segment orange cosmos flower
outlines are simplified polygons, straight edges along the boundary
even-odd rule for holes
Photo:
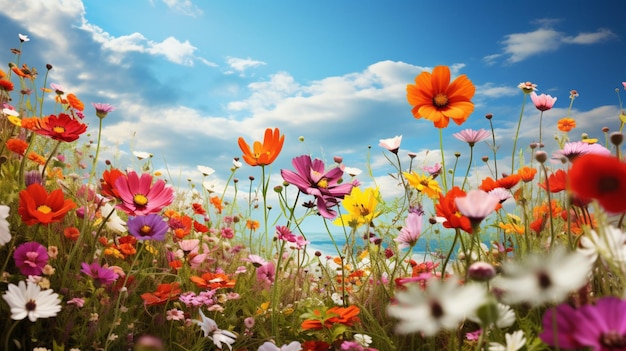
[[[19,125],[23,128],[34,131],[41,129],[44,119],[33,117],[31,118],[22,118]]]
[[[46,159],[42,156],[34,152],[30,152],[27,156],[28,159],[37,163],[41,165],[44,165],[46,161]]]
[[[211,204],[215,207],[217,213],[220,214],[221,214],[224,207],[220,198],[221,197],[216,196],[212,196],[210,199]]]
[[[319,330],[325,328],[330,329],[335,324],[342,324],[348,326],[352,326],[361,320],[357,317],[361,310],[356,306],[353,305],[345,308],[337,306],[330,308],[324,313],[318,310],[314,310],[313,315],[317,318],[311,318],[303,321],[300,327],[304,330]]]
[[[24,223],[28,225],[39,224],[47,224],[55,222],[60,222],[68,211],[76,207],[76,205],[71,199],[65,199],[62,190],[57,189],[49,193],[40,183],[33,183],[24,190],[19,193],[19,204],[18,211]]]
[[[83,111],[84,109],[84,105],[82,101],[75,95],[70,93],[70,94],[67,95],[67,100],[69,105],[74,109],[79,111]]]
[[[223,288],[232,288],[236,285],[236,280],[231,280],[226,274],[220,273],[212,273],[209,272],[202,274],[202,276],[191,276],[190,280],[200,288],[205,289],[209,289],[213,290]]]
[[[407,85],[407,99],[410,105],[413,106],[412,112],[415,118],[424,118],[433,122],[436,128],[443,128],[447,127],[451,118],[458,126],[462,124],[474,110],[474,104],[470,101],[475,92],[475,88],[472,82],[464,75],[459,76],[450,84],[450,69],[446,66],[438,66],[434,68],[432,73],[428,72],[422,72],[415,79],[415,85],[411,84]]]
[[[517,185],[521,179],[521,176],[518,174],[512,174],[505,177],[498,179],[497,182],[498,187],[501,187],[506,189],[510,189]]]
[[[526,183],[532,181],[537,173],[537,169],[526,166],[520,168],[517,173],[521,178],[522,181]]]
[[[23,140],[14,138],[10,138],[12,139],[7,140],[6,145],[7,149],[21,156],[23,156],[28,146],[28,143]]]
[[[566,117],[561,119],[557,122],[557,126],[560,131],[564,132],[568,132],[575,128],[576,128],[576,122],[574,119]]]
[[[260,223],[258,221],[249,219],[246,222],[246,227],[251,230],[255,231],[256,230],[260,227]]]
[[[182,291],[180,288],[180,284],[176,282],[173,283],[169,283],[159,284],[155,292],[142,294],[141,297],[144,301],[144,304],[148,306],[158,305],[162,305],[166,303],[171,300],[177,299]]]
[[[249,146],[242,137],[239,137],[238,144],[243,153],[243,158],[246,163],[251,166],[264,166],[273,163],[281,151],[284,141],[284,135],[281,136],[278,128],[273,129],[267,128],[265,132],[263,144],[259,141],[255,141],[251,150]]]

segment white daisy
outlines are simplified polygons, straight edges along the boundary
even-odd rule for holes
[[[204,176],[209,176],[215,172],[215,171],[213,168],[205,166],[199,165],[198,164],[197,168],[203,175]]]
[[[302,348],[300,342],[296,341],[291,342],[290,344],[284,345],[280,348],[275,345],[274,343],[268,341],[259,347],[258,351],[300,351]]]
[[[488,351],[517,351],[521,349],[526,343],[526,339],[522,330],[516,330],[513,334],[507,333],[505,336],[506,342],[506,346],[496,342],[492,342],[489,344]]]
[[[28,317],[31,322],[35,322],[39,318],[47,318],[56,316],[61,309],[59,296],[51,290],[41,290],[40,286],[35,283],[20,281],[17,285],[9,284],[8,289],[2,297],[10,305],[11,317],[14,320],[21,320]]]
[[[591,261],[579,252],[568,252],[559,246],[548,255],[532,255],[524,262],[508,262],[503,265],[503,274],[492,281],[493,288],[502,293],[502,301],[508,304],[527,303],[535,306],[547,303],[558,303],[565,299],[569,293],[580,288],[586,283],[591,267]]]
[[[222,349],[222,343],[226,344],[231,351],[232,351],[232,345],[235,341],[236,335],[228,331],[219,329],[216,323],[213,319],[206,317],[200,309],[201,321],[195,320],[193,322],[201,327],[205,337],[209,337],[220,350]]]
[[[126,232],[127,228],[125,227],[126,223],[118,214],[114,206],[106,202],[101,208],[101,213],[103,218],[108,218],[106,224],[108,228],[117,232],[122,233]]]
[[[397,292],[396,297],[397,303],[389,306],[387,310],[389,315],[400,320],[395,330],[402,334],[421,332],[426,336],[433,336],[443,329],[449,330],[457,328],[460,322],[464,320],[467,315],[472,313],[486,301],[486,291],[482,286],[471,283],[462,286],[456,279],[450,279],[443,282],[438,279],[432,279],[427,282],[427,286],[424,291],[417,285],[410,285],[407,290]]]
[[[353,335],[354,340],[362,346],[364,347],[368,347],[372,342],[373,340],[371,336],[364,334],[354,334],[354,337]]]
[[[136,157],[140,160],[149,158],[153,157],[153,154],[149,153],[150,152],[134,151],[133,154]]]
[[[11,234],[9,228],[9,224],[7,220],[9,213],[10,208],[8,206],[4,205],[0,205],[0,245],[4,245],[7,243],[11,240]]]
[[[626,239],[626,233],[612,226],[609,226],[605,228],[599,228],[600,233],[592,229],[580,237],[580,245],[578,251],[589,258],[594,263],[600,256],[604,262],[613,262],[621,265],[626,263]]]
[[[509,327],[515,323],[516,317],[515,313],[511,307],[507,305],[501,303],[497,303],[496,306],[497,313],[497,317],[495,321],[495,326],[500,329]],[[468,314],[468,319],[476,323],[481,324],[481,321],[477,314]]]

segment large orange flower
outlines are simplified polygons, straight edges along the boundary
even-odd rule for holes
[[[243,158],[245,162],[251,166],[263,166],[273,163],[281,151],[284,141],[284,135],[281,136],[278,128],[273,129],[267,128],[265,132],[263,144],[259,141],[255,141],[251,151],[250,147],[242,137],[239,137],[238,144],[243,153]]]
[[[465,75],[461,75],[450,83],[450,69],[446,66],[438,66],[434,68],[432,73],[428,72],[422,72],[415,79],[415,85],[411,84],[407,85],[407,99],[409,104],[413,106],[412,112],[415,118],[424,118],[433,122],[435,127],[439,128],[443,128],[447,127],[451,118],[458,126],[462,124],[474,110],[474,104],[470,101],[475,92],[475,88],[473,84]]]
[[[58,189],[48,193],[44,187],[40,183],[35,183],[20,192],[19,197],[20,197],[18,211],[24,223],[28,225],[40,224],[47,224],[55,222],[60,222],[68,211],[76,207],[76,205],[71,199],[65,199],[62,190]]]

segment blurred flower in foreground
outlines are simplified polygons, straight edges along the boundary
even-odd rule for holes
[[[626,211],[626,173],[626,164],[614,156],[594,155],[587,155],[576,158],[569,172],[569,177],[571,189],[575,194],[584,199],[595,199],[606,211],[614,213],[621,213]]]
[[[475,88],[472,82],[464,75],[460,75],[450,84],[450,69],[446,66],[438,66],[433,69],[432,73],[428,72],[422,72],[415,79],[415,85],[407,84],[407,99],[410,105],[413,106],[412,112],[415,118],[424,118],[433,122],[436,128],[443,128],[447,127],[451,118],[458,125],[462,124],[474,110],[474,104],[470,101],[475,92]]]
[[[511,334],[506,332],[505,337],[506,343],[505,345],[495,342],[490,342],[489,344],[488,351],[517,351],[521,349],[525,345],[527,340],[524,335],[524,330],[517,330]]]
[[[219,329],[216,323],[213,319],[206,317],[202,311],[203,310],[199,310],[201,321],[195,320],[192,322],[200,326],[204,334],[204,336],[209,338],[213,341],[217,348],[222,349],[222,343],[226,344],[231,351],[232,349],[232,345],[235,341],[236,337],[232,332],[224,330]]]
[[[444,281],[437,279],[429,279],[426,284],[426,289],[422,289],[419,284],[407,285],[407,290],[397,292],[396,297],[397,302],[388,306],[387,310],[389,315],[400,320],[395,329],[400,334],[421,332],[426,336],[433,336],[441,330],[452,330],[457,328],[467,315],[472,313],[486,301],[486,291],[484,287],[473,283],[462,285],[455,279],[451,279]]]
[[[593,305],[584,305],[578,309],[574,309],[571,305],[564,303],[555,308],[547,309],[543,319],[543,331],[539,336],[542,341],[549,345],[567,349],[589,348],[593,350],[623,350],[626,343],[626,324],[623,317],[626,312],[626,301],[610,296],[600,297]]]
[[[569,252],[558,246],[548,255],[536,255],[528,256],[526,262],[506,262],[503,266],[503,274],[492,280],[492,287],[502,293],[502,301],[508,304],[527,303],[536,306],[546,303],[560,303],[567,297],[569,293],[582,287],[587,281],[591,268],[591,262],[587,257],[577,252]]]
[[[0,205],[0,246],[8,243],[11,239],[11,235],[7,219],[9,215],[10,208],[4,205]]]
[[[280,131],[277,127],[273,130],[270,128],[265,129],[264,142],[256,141],[253,143],[252,150],[250,147],[242,137],[239,137],[238,144],[243,154],[243,158],[246,163],[251,166],[264,166],[273,163],[280,153],[284,143],[285,135],[280,136]]]
[[[17,285],[9,284],[8,289],[2,297],[9,305],[11,313],[11,319],[16,320],[21,320],[28,317],[31,322],[35,322],[38,318],[47,318],[56,316],[61,309],[59,296],[50,289],[42,291],[37,283],[20,281]]]
[[[265,343],[261,345],[258,349],[258,351],[298,351],[302,350],[302,347],[299,341],[294,341],[290,343],[279,348],[274,343],[267,341]]]

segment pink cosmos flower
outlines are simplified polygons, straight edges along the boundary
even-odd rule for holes
[[[477,130],[469,129],[465,129],[458,133],[454,133],[453,136],[459,140],[463,141],[467,143],[471,146],[474,146],[476,143],[486,139],[490,136],[490,133],[484,129]]]
[[[248,256],[249,257],[241,260],[248,262],[249,262],[254,266],[258,268],[262,266],[267,264],[267,261],[263,258],[262,257],[257,255],[252,254]]]
[[[441,174],[442,168],[442,167],[439,163],[435,163],[435,165],[431,166],[423,166],[423,171],[426,172],[434,179],[440,174]]]
[[[550,110],[553,106],[557,99],[556,97],[552,97],[552,96],[544,94],[538,95],[534,92],[533,91],[530,95],[532,100],[535,105],[536,108],[541,111],[545,111]]]
[[[401,248],[411,247],[415,245],[421,234],[423,223],[422,214],[414,211],[410,211],[405,221],[405,226],[401,229],[400,234],[393,240],[398,243],[398,247]]]
[[[115,107],[109,104],[103,103],[92,103],[93,107],[95,108],[97,117],[102,118],[106,117],[108,113],[113,111],[114,109],[115,111]]]
[[[268,288],[272,285],[275,280],[275,267],[274,262],[270,261],[259,267],[256,271],[257,277],[257,282],[260,286],[264,288]]]
[[[382,139],[379,140],[379,146],[380,146],[388,150],[393,153],[397,153],[400,147],[400,146],[402,139],[402,135],[398,136],[396,136],[392,138]]]
[[[165,182],[160,179],[152,184],[153,177],[149,174],[144,173],[140,177],[136,172],[132,171],[126,175],[120,176],[115,182],[115,187],[119,192],[122,202],[115,207],[121,210],[132,216],[146,215],[160,212],[164,208],[172,203],[174,198],[174,192],[173,188],[166,186]]]
[[[312,160],[309,155],[304,155],[293,158],[292,163],[297,172],[281,169],[281,175],[285,181],[298,187],[300,191],[316,197],[317,201],[317,209],[322,216],[328,219],[334,219],[337,213],[329,208],[337,205],[340,199],[351,192],[352,188],[359,186],[358,180],[340,183],[343,173],[339,167],[333,168],[326,172],[323,161],[318,159]]]
[[[591,144],[580,141],[575,142],[569,142],[564,145],[562,149],[555,152],[552,156],[553,159],[559,159],[565,156],[570,162],[579,156],[586,155],[584,154],[610,155],[611,151],[605,147],[599,144]]]
[[[27,276],[29,275],[38,276],[42,274],[44,268],[48,262],[49,257],[46,248],[38,242],[27,242],[20,245],[16,248],[13,256],[16,265],[22,274]]]
[[[482,190],[474,189],[467,192],[466,196],[455,198],[455,203],[460,213],[469,218],[472,222],[476,221],[479,222],[493,212],[500,201],[499,197],[490,194]]]

